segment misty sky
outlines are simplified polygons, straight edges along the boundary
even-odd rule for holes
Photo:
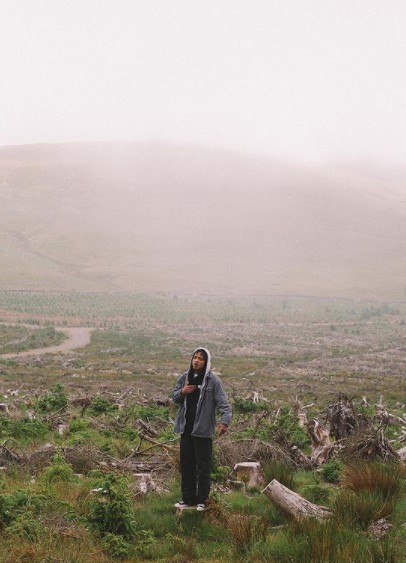
[[[0,106],[0,145],[48,142],[113,140],[156,140],[211,145],[305,161],[367,159],[405,164],[406,132],[406,2],[402,0],[0,0],[0,49],[1,71]]]

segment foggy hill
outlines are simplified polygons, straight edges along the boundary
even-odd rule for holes
[[[317,169],[207,148],[133,143],[37,145],[0,148],[0,289],[113,290],[216,293],[283,294],[405,299],[406,292],[406,172],[380,170],[372,167],[331,166]]]

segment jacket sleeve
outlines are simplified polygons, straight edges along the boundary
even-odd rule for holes
[[[230,404],[228,400],[222,384],[220,380],[218,380],[215,386],[214,400],[217,409],[218,409],[220,416],[220,422],[229,426],[231,421],[232,413],[232,409]]]
[[[174,403],[181,404],[184,400],[185,397],[181,394],[181,391],[185,383],[185,380],[186,374],[183,374],[177,381],[173,392],[172,399]]]

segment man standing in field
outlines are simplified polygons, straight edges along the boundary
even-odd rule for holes
[[[212,461],[213,439],[216,429],[216,410],[221,416],[218,427],[219,436],[227,432],[231,419],[232,412],[220,378],[210,370],[211,360],[210,352],[204,348],[199,348],[193,353],[189,369],[178,380],[173,391],[173,401],[180,406],[176,417],[174,431],[181,434],[180,449],[181,489],[182,499],[174,505],[178,508],[186,508],[196,505],[197,511],[203,511],[210,492],[210,477]]]

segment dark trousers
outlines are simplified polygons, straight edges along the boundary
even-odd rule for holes
[[[210,493],[210,477],[212,462],[212,453],[213,447],[211,438],[201,438],[192,436],[189,432],[181,435],[180,447],[181,485],[182,500],[189,505],[205,503]]]

